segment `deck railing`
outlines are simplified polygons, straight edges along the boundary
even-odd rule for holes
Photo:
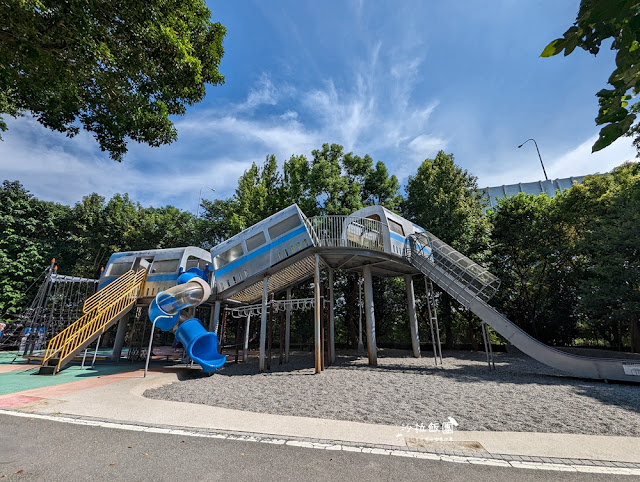
[[[435,266],[465,288],[469,292],[485,301],[491,298],[497,291],[500,285],[500,280],[485,268],[471,260],[427,231],[408,236],[410,250],[407,255],[413,265],[424,271],[428,271],[438,279],[438,272],[429,269],[430,266]],[[437,284],[446,284],[446,280],[434,279]],[[472,300],[460,299],[463,304],[466,305]]]
[[[380,221],[354,216],[330,215],[332,216],[319,216],[313,217],[308,220],[308,226],[314,237],[313,241],[320,247],[334,247],[363,248],[371,250],[384,251],[383,232],[383,225]]]

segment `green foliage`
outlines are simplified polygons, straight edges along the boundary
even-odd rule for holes
[[[483,257],[486,245],[489,226],[482,210],[486,204],[477,186],[477,179],[455,164],[453,155],[439,151],[434,159],[426,159],[419,167],[415,176],[409,176],[406,190],[407,194],[403,210],[412,221],[428,230],[455,248],[478,260]]]
[[[600,107],[596,121],[596,125],[604,125],[600,132],[599,138],[592,148],[593,152],[603,149],[623,135],[634,136],[634,146],[640,151],[640,124],[634,124],[640,106],[635,98],[640,90],[640,16],[640,0],[582,0],[575,24],[565,32],[563,37],[552,41],[541,53],[541,57],[550,57],[564,51],[565,56],[573,52],[575,48],[579,47],[595,55],[599,52],[603,41],[612,38],[611,50],[616,50],[616,67],[607,81],[612,88],[601,89],[597,94]]]
[[[397,209],[401,202],[398,179],[393,175],[389,176],[385,163],[378,161],[374,169],[372,158],[367,155],[363,157],[343,152],[343,147],[336,144],[324,144],[321,149],[312,151],[313,158],[309,160],[303,155],[293,156],[285,162],[280,174],[275,156],[269,155],[261,168],[255,162],[239,179],[234,196],[226,201],[214,203],[203,201],[205,219],[222,224],[227,223],[226,235],[233,235],[267,217],[296,202],[307,216],[322,214],[349,214],[368,205],[380,204],[390,209]]]
[[[627,163],[615,169],[608,175],[587,177],[581,185],[575,186],[557,200],[565,216],[571,219],[577,236],[573,256],[580,261],[580,276],[578,286],[579,299],[577,307],[581,314],[586,336],[592,339],[605,340],[608,345],[620,349],[627,344],[624,340],[628,338],[634,350],[640,353],[640,244],[638,240],[638,227],[640,223],[640,163]]]
[[[62,255],[60,261],[66,272],[96,278],[113,252],[149,249],[157,249],[197,244],[199,237],[194,216],[171,206],[159,208],[144,208],[138,203],[132,201],[127,194],[116,194],[108,202],[102,197],[94,193],[85,197],[72,208],[69,218],[60,220],[71,236],[73,250],[69,257]]]
[[[421,226],[476,261],[482,263],[486,258],[488,246],[489,224],[482,211],[486,203],[478,189],[476,178],[455,164],[453,155],[439,151],[434,159],[427,159],[419,166],[415,176],[409,176],[406,190],[407,194],[403,208],[405,215],[415,223]],[[454,332],[466,332],[470,342],[475,346],[477,338],[475,331],[464,327],[473,321],[462,314],[446,293],[441,291],[438,296],[440,300],[439,307],[439,316],[445,328],[445,339],[448,347],[453,347],[456,336]]]
[[[17,313],[27,300],[27,289],[38,277],[49,261],[55,238],[54,213],[58,208],[53,204],[37,200],[18,182],[4,181],[0,190],[0,315]]]
[[[372,158],[367,154],[363,157],[343,152],[343,147],[336,144],[324,144],[321,149],[312,151],[313,158],[309,172],[309,194],[319,200],[319,211],[324,214],[332,215],[344,215],[349,214],[367,205],[379,204],[391,209],[396,209],[400,206],[399,184],[395,175],[389,176],[385,164],[379,161],[374,170]]]
[[[224,26],[210,21],[211,13],[202,0],[188,0],[131,2],[110,0],[84,2],[51,0],[9,0],[0,4],[0,114],[17,115],[28,110],[44,126],[71,136],[78,133],[80,124],[95,137],[103,151],[108,151],[113,159],[120,161],[127,150],[128,139],[156,146],[173,142],[178,136],[169,116],[185,114],[186,106],[203,101],[206,83],[217,85],[225,81],[218,69],[223,53],[222,41],[225,34]],[[0,117],[0,130],[6,130],[6,125]]]
[[[537,196],[521,194],[500,200],[497,209],[489,215],[493,226],[492,234],[491,259],[492,272],[501,279],[501,289],[493,302],[507,317],[538,339],[549,344],[570,344],[576,333],[577,321],[573,311],[577,302],[576,289],[575,261],[572,256],[571,230],[566,227],[555,199],[543,194]]]
[[[239,178],[235,194],[232,201],[233,209],[229,220],[231,231],[235,234],[245,229],[285,207],[281,201],[281,188],[282,178],[277,169],[277,161],[274,155],[269,155],[260,169],[255,163]]]
[[[607,175],[586,177],[582,184],[577,184],[553,198],[520,194],[500,201],[497,209],[489,215],[493,224],[492,239],[491,271],[502,279],[501,290],[493,303],[513,321],[540,340],[552,344],[571,344],[577,337],[595,344],[620,349],[630,345],[635,352],[640,352],[640,246],[638,242],[638,226],[640,222],[640,164],[628,162]]]

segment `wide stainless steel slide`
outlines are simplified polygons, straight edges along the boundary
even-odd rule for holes
[[[486,270],[428,232],[408,236],[409,245],[406,254],[409,262],[465,307],[469,309],[513,345],[526,354],[540,362],[575,377],[640,383],[640,360],[589,357],[570,354],[544,344],[529,335],[485,302],[498,290],[499,280]]]

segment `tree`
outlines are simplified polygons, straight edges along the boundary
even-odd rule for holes
[[[37,288],[31,293],[27,293],[28,288],[38,277],[53,255],[51,239],[55,239],[55,208],[53,204],[40,201],[35,198],[18,182],[4,181],[0,190],[0,315],[14,314],[29,301],[29,295],[34,295]]]
[[[126,239],[134,228],[137,217],[137,205],[126,195],[115,194],[108,202],[96,193],[86,196],[72,208],[69,224],[69,230],[75,244],[75,261],[73,268],[65,270],[65,272],[92,278],[99,276],[101,267],[104,267],[110,255],[115,251],[128,251]]]
[[[28,111],[45,127],[74,136],[79,132],[79,124],[94,135],[103,151],[108,151],[113,159],[121,161],[127,150],[128,139],[157,146],[177,140],[177,132],[169,116],[185,114],[186,106],[203,101],[206,83],[217,85],[225,81],[218,69],[223,53],[222,41],[225,34],[224,26],[210,21],[211,12],[202,0],[187,0],[130,2],[115,0],[92,0],[88,2],[53,0],[9,0],[0,4],[0,113],[15,116]],[[6,130],[7,126],[0,116],[0,130]]]
[[[316,197],[311,192],[311,187],[309,179],[311,171],[311,166],[304,155],[293,155],[283,166],[283,175],[281,192],[282,200],[285,205],[296,203],[305,214],[310,217],[318,214],[319,210]]]
[[[477,186],[477,179],[455,164],[453,155],[439,151],[434,159],[426,159],[419,167],[415,176],[409,176],[406,189],[407,195],[403,208],[405,213],[417,224],[430,231],[444,241],[467,255],[479,254],[477,247],[479,237],[486,237],[489,229],[482,211],[486,204]]]
[[[261,169],[256,163],[241,175],[234,195],[230,201],[232,203],[229,222],[231,234],[235,234],[247,228],[284,208],[281,201],[281,176],[277,170],[277,161],[274,155],[268,155]]]
[[[606,175],[588,176],[583,182],[559,193],[553,198],[521,194],[499,201],[498,208],[489,215],[493,225],[491,250],[492,270],[502,281],[501,289],[494,302],[500,310],[525,330],[546,343],[569,345],[577,339],[621,350],[630,345],[634,351],[640,352],[640,250],[637,233],[640,222],[640,163],[626,163]]]
[[[483,209],[486,203],[478,189],[476,178],[454,164],[454,155],[439,151],[434,159],[426,159],[419,167],[415,176],[409,176],[406,189],[407,195],[403,208],[406,217],[426,229],[469,257],[480,263],[484,261],[487,254],[489,225],[483,213]],[[447,347],[454,347],[454,329],[459,313],[455,308],[449,295],[443,292],[440,295],[440,313],[445,329]],[[466,329],[472,345],[476,345],[477,335],[471,324],[473,318],[463,318],[467,324]]]
[[[395,175],[389,176],[387,168],[382,161],[378,161],[374,170],[372,158],[367,154],[363,157],[348,153],[344,153],[343,146],[336,144],[324,144],[321,149],[314,150],[308,177],[310,195],[320,202],[320,211],[324,214],[347,215],[366,206],[379,204],[391,209],[397,209],[400,204],[399,184]]]
[[[129,230],[125,242],[129,250],[159,249],[195,245],[200,244],[202,235],[197,228],[194,215],[170,205],[158,208],[152,207],[142,207],[138,204],[135,222],[133,229]]]
[[[595,120],[597,125],[605,125],[600,131],[599,137],[592,148],[593,152],[603,149],[623,135],[633,136],[636,149],[640,152],[640,124],[634,122],[640,109],[636,96],[640,91],[640,0],[582,0],[575,23],[564,34],[563,38],[558,38],[549,43],[543,51],[540,57],[550,57],[564,51],[565,56],[570,55],[577,46],[595,55],[599,52],[602,43],[609,38],[613,39],[611,49],[616,51],[616,67],[608,79],[608,83],[612,88],[601,89],[597,94],[600,106],[598,115]]]
[[[580,261],[581,269],[578,291],[578,306],[588,338],[604,341],[619,350],[629,343],[635,352],[640,352],[640,247],[638,243],[638,226],[640,222],[640,163],[625,163],[608,174],[601,176],[588,176],[581,185],[576,185],[559,198],[562,212],[572,219],[573,227],[578,237],[572,257]]]
[[[570,345],[576,335],[578,318],[576,310],[580,260],[573,256],[576,237],[572,216],[566,214],[559,206],[557,198],[550,198],[545,193],[537,196],[520,193],[516,196],[500,199],[497,208],[489,213],[493,228],[491,234],[491,270],[501,281],[501,288],[492,303],[512,321],[536,338],[548,344]]]

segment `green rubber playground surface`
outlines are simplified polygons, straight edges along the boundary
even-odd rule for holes
[[[0,351],[0,366],[12,364],[15,365],[28,364],[27,360],[22,357],[22,352],[14,350],[15,351]],[[111,355],[112,351],[110,348],[98,350],[97,357],[105,357]],[[93,355],[93,350],[89,350],[87,356],[87,361],[91,362]],[[122,350],[122,356],[126,358],[127,352],[126,348]],[[37,354],[41,355],[45,352],[42,350],[33,354]],[[30,364],[36,366],[37,362],[34,359]]]
[[[22,359],[19,355],[19,351],[0,351],[0,365],[10,365],[15,358],[14,364],[26,364],[26,360]]]
[[[4,395],[32,389],[58,385],[74,381],[132,371],[145,367],[143,363],[137,363],[131,364],[127,362],[103,364],[97,363],[91,368],[91,357],[87,355],[87,362],[84,368],[74,362],[55,375],[37,375],[40,365],[34,362],[30,363],[33,368],[19,371],[0,373],[0,395]],[[9,365],[16,356],[17,352],[0,352],[0,365]],[[18,356],[13,364],[25,365],[27,361]]]

